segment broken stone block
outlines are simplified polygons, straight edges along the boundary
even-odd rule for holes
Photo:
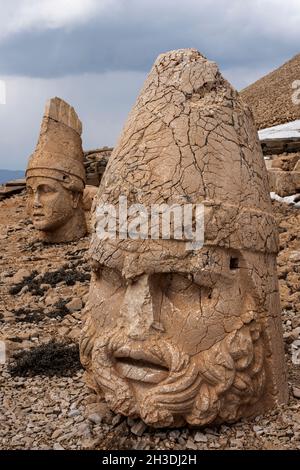
[[[76,297],[71,300],[71,301],[66,304],[66,308],[67,308],[69,312],[73,313],[74,312],[79,311],[81,310],[83,306],[82,301],[79,297]]]
[[[283,171],[276,169],[272,169],[268,170],[270,190],[274,192],[280,196],[283,197],[295,194],[300,191],[300,172],[292,171]]]

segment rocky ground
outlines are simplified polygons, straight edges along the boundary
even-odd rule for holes
[[[281,251],[278,260],[279,278],[282,302],[285,347],[289,374],[290,398],[289,404],[266,415],[232,425],[208,428],[201,430],[168,430],[154,431],[146,428],[142,421],[129,419],[111,413],[103,403],[98,403],[85,384],[78,354],[78,339],[80,332],[82,312],[87,296],[90,276],[87,255],[89,237],[84,238],[80,242],[50,246],[44,245],[37,241],[35,231],[26,218],[24,194],[0,202],[0,260],[1,268],[0,291],[0,340],[5,340],[8,360],[0,368],[0,449],[219,449],[300,449],[300,210],[277,202],[273,202],[280,229]]]

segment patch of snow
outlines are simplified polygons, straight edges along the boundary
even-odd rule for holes
[[[292,205],[297,208],[300,208],[300,194],[298,193],[294,195],[283,197],[282,197],[278,195],[274,192],[271,192],[270,195],[271,199],[280,202],[285,203],[289,205]],[[295,201],[296,197],[297,199],[295,203]]]
[[[284,139],[291,138],[300,138],[300,119],[295,121],[289,122],[284,124],[271,127],[258,131],[259,138],[262,142],[262,140]]]

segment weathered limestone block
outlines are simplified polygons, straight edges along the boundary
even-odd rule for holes
[[[282,197],[289,196],[293,195],[300,192],[300,174],[299,153],[289,154],[281,155],[271,160],[271,166],[268,170],[270,190]]]
[[[272,168],[276,168],[281,170],[284,171],[293,171],[299,160],[299,154],[295,153],[296,154],[290,154],[282,155],[278,157],[276,157],[271,160],[272,164]]]
[[[231,422],[243,417],[261,413],[287,400],[287,390],[276,266],[278,243],[276,224],[272,214],[267,174],[252,115],[237,93],[221,75],[216,64],[208,60],[193,48],[164,53],[158,57],[131,112],[111,157],[95,200],[93,216],[94,232],[91,244],[93,274],[81,340],[81,359],[87,370],[88,381],[106,400],[113,411],[134,417],[140,417],[148,424],[156,427],[190,425],[203,426],[213,422]],[[173,237],[169,239],[136,238],[124,236],[124,227],[119,227],[115,237],[99,237],[99,212],[107,203],[117,208],[120,195],[127,197],[128,204],[141,204],[148,209],[155,204],[204,204],[204,246],[187,245],[186,240]]]
[[[273,168],[268,170],[270,190],[274,192],[280,196],[283,197],[296,194],[300,191],[300,171],[283,171]]]
[[[68,104],[59,98],[52,98],[46,105],[37,146],[29,161],[26,173],[26,180],[28,196],[28,211],[36,229],[40,231],[42,238],[46,241],[56,243],[75,240],[85,235],[87,230],[82,200],[85,183],[85,172],[83,164],[83,153],[81,137],[82,125],[74,109]]]

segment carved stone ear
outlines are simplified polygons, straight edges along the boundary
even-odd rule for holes
[[[72,192],[72,202],[73,200],[72,205],[75,210],[78,207],[80,198],[80,193],[78,192]]]

